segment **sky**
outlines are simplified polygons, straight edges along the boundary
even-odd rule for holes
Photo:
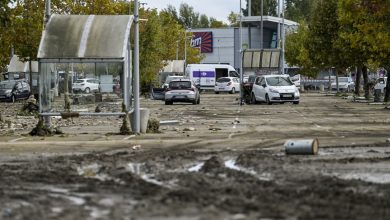
[[[200,14],[206,14],[209,18],[211,17],[215,18],[228,24],[229,23],[227,19],[228,15],[232,11],[239,14],[239,8],[240,0],[140,0],[141,3],[147,3],[146,8],[156,8],[159,10],[167,8],[169,4],[174,6],[178,12],[181,3],[186,3],[194,8],[194,11]],[[245,0],[241,0],[243,7],[246,2]]]

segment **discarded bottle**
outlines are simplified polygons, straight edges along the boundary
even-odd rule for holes
[[[318,138],[317,140],[316,138],[314,139],[294,140],[287,140],[284,145],[286,154],[289,155],[314,155],[318,154],[319,146]]]

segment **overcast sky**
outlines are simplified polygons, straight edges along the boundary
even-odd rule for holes
[[[227,18],[231,11],[238,13],[239,9],[240,0],[139,0],[143,3],[148,3],[144,7],[152,8],[156,8],[159,10],[166,8],[169,4],[174,6],[178,12],[181,3],[186,3],[194,8],[194,11],[203,14],[207,15],[209,18],[213,17],[226,23],[228,23]],[[242,5],[244,6],[246,0],[242,0]]]

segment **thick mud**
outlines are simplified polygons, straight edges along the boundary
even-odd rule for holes
[[[386,118],[388,112],[379,107],[352,103],[337,98],[307,95],[299,106],[287,105],[258,105],[237,107],[235,95],[203,94],[201,106],[184,105],[164,106],[162,102],[150,100],[144,101],[151,110],[153,116],[163,120],[179,120],[177,125],[160,126],[161,133],[143,135],[139,136],[103,135],[112,131],[94,130],[86,125],[80,126],[74,121],[68,125],[62,120],[61,128],[69,135],[47,138],[34,138],[23,135],[27,130],[15,130],[2,136],[0,147],[0,219],[175,219],[233,219],[390,219],[390,145],[387,141],[389,124]],[[307,138],[318,137],[320,141],[319,155],[285,155],[282,142],[290,138]],[[75,130],[79,134],[69,132]]]

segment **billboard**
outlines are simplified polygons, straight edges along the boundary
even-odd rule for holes
[[[213,51],[213,37],[212,32],[194,32],[191,39],[191,47],[198,48],[202,49],[201,50],[201,53],[212,53]]]

